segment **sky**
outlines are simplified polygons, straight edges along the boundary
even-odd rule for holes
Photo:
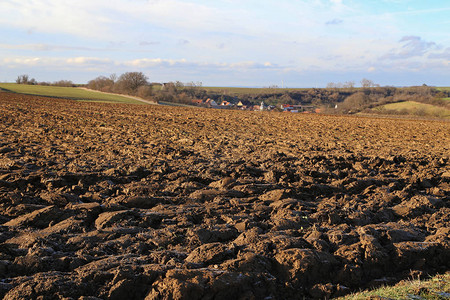
[[[295,87],[324,87],[329,83],[354,82],[357,87],[363,77],[383,86],[404,86],[419,85],[450,86],[450,0],[212,0],[208,1],[192,0],[0,0],[0,82],[13,82],[20,74],[27,74],[38,81],[71,80],[76,83],[85,83],[99,76],[119,75],[125,72],[143,72],[151,82],[164,82],[175,81],[200,83],[204,86]]]

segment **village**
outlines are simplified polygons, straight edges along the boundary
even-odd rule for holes
[[[258,105],[254,104],[249,101],[245,101],[239,100],[236,104],[229,101],[224,100],[219,104],[214,100],[210,98],[205,100],[199,99],[195,99],[191,100],[191,104],[196,106],[209,108],[220,109],[235,109],[239,110],[260,111],[279,111],[291,113],[320,113],[320,109],[315,106],[309,105],[305,105],[281,104],[280,106],[270,105],[266,105],[263,101]]]

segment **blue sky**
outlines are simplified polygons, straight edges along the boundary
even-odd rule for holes
[[[212,1],[188,0],[0,0],[0,81],[14,81],[19,74],[27,74],[39,81],[71,80],[78,83],[84,83],[100,75],[120,74],[129,71],[142,71],[154,82],[183,81],[201,82],[206,86],[249,86],[324,87],[330,82],[354,81],[357,86],[362,78],[367,78],[379,84],[401,86],[428,84],[440,86],[450,86],[450,1],[434,0],[301,0],[297,1],[279,0],[216,0]]]

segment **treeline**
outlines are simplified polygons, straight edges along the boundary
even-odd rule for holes
[[[179,81],[160,84],[155,84],[154,99],[159,102],[169,102],[187,104],[191,104],[194,99],[199,99],[206,100],[209,96],[206,90],[202,88],[202,83],[200,82],[194,83],[196,82],[183,83]]]
[[[196,83],[192,82],[185,84],[179,81],[160,84],[162,83],[150,83],[147,76],[146,76],[141,72],[127,72],[118,77],[114,74],[108,77],[100,76],[88,82],[87,87],[88,88],[105,92],[131,95],[152,100],[169,102],[190,104],[194,99],[206,97],[206,91],[200,89],[202,83]]]
[[[100,76],[88,82],[86,87],[98,91],[130,95],[162,102],[168,102],[192,104],[194,100],[205,100],[209,98],[220,104],[225,101],[234,104],[241,102],[245,105],[259,105],[262,101],[267,105],[272,105],[278,107],[282,104],[303,105],[309,105],[319,107],[323,112],[348,114],[360,112],[376,113],[380,111],[379,107],[386,104],[405,101],[413,101],[442,107],[450,109],[450,102],[442,99],[450,96],[450,91],[442,91],[425,85],[421,86],[400,88],[387,86],[383,87],[367,79],[361,79],[361,87],[355,87],[355,83],[351,81],[343,83],[329,83],[326,88],[294,89],[281,89],[275,86],[271,88],[259,89],[249,89],[248,92],[236,91],[232,89],[207,89],[203,87],[201,82],[196,82],[183,83],[179,81],[164,83],[150,83],[148,77],[141,72],[127,72],[121,75]],[[33,84],[63,86],[79,86],[70,81],[64,80],[57,81],[53,83],[43,82],[38,83],[27,75],[19,75],[16,82],[20,84]]]
[[[278,107],[282,104],[303,105],[309,105],[321,108],[323,112],[348,114],[360,112],[377,112],[372,109],[386,104],[404,101],[414,101],[449,108],[450,102],[442,99],[450,96],[450,91],[440,91],[435,88],[424,85],[413,87],[400,88],[387,86],[383,87],[366,78],[361,80],[361,87],[355,87],[355,82],[335,83],[329,83],[326,88],[293,89],[268,88],[251,90],[247,93],[237,92],[232,89],[215,90],[203,88],[201,83],[192,82],[184,84],[180,81],[165,83],[150,83],[143,73],[130,72],[122,75],[118,78],[114,75],[107,77],[102,76],[90,81],[88,87],[94,89],[109,92],[130,94],[159,101],[191,104],[194,99],[205,100],[209,98],[220,104],[224,101],[235,104],[240,102],[246,105],[259,105],[262,101],[267,105],[273,105]]]
[[[239,93],[229,92],[225,90],[223,91],[206,91],[207,97],[213,99],[219,103],[226,101],[234,103],[240,101],[244,103],[259,104],[263,101],[265,104],[278,106],[281,104],[304,104],[320,106],[326,104],[331,104],[344,101],[344,99],[354,92],[346,89],[344,89],[337,91],[333,89],[317,88],[304,89],[300,90],[294,89],[287,89],[285,90],[277,88],[273,88],[273,91],[269,91],[272,89],[262,89],[261,91],[244,93]]]
[[[87,88],[88,88],[104,92],[109,92],[113,93],[130,95],[148,99],[152,97],[152,86],[148,81],[148,77],[141,72],[126,72],[118,77],[114,74],[108,77],[100,76],[92,80],[87,83]]]
[[[322,111],[330,113],[341,113],[345,114],[361,112],[371,112],[372,109],[381,105],[398,102],[409,101],[413,101],[443,107],[450,109],[450,102],[442,99],[450,96],[450,91],[440,91],[433,87],[425,86],[407,87],[403,88],[393,87],[382,87],[370,81],[365,81],[365,87],[361,87],[357,88],[350,84],[340,85],[342,84],[330,85],[326,88],[294,89],[287,89],[284,91],[280,89],[274,89],[271,93],[267,88],[262,92],[235,94],[231,92],[207,92],[207,96],[219,103],[223,100],[234,103],[241,101],[245,103],[258,104],[262,102],[266,104],[278,106],[281,104],[306,105],[311,105],[322,109]]]
[[[35,85],[49,86],[70,87],[76,87],[81,85],[74,84],[72,81],[68,80],[61,80],[53,82],[37,82],[34,78],[30,78],[28,74],[22,74],[24,75],[19,75],[16,80],[17,85],[18,84]]]
[[[363,88],[359,89],[351,95],[345,98],[342,103],[337,103],[334,110],[339,113],[354,113],[359,112],[376,113],[380,113],[379,107],[387,104],[400,102],[411,101],[438,106],[445,108],[450,109],[450,102],[442,99],[448,97],[450,93],[437,90],[436,88],[425,86],[418,86],[414,87],[401,88],[389,87],[383,87]],[[375,111],[374,108],[378,108]]]

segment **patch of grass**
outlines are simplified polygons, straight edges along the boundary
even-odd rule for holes
[[[231,87],[200,87],[203,89],[209,92],[224,93],[229,95],[233,95],[252,94],[259,94],[276,93],[280,93],[298,91],[308,90],[308,88],[251,88]]]
[[[436,89],[440,91],[450,91],[450,87],[437,87]]]
[[[34,95],[41,96],[45,96],[87,101],[100,102],[126,103],[131,104],[143,104],[143,102],[133,99],[117,95],[107,94],[102,93],[93,91],[85,90],[80,88],[70,87],[40,86],[41,85],[24,85],[12,83],[0,83],[0,88],[7,91],[18,93]]]
[[[171,102],[161,101],[157,102],[161,105],[169,106],[184,107],[198,108],[198,106],[191,105],[179,103]]]
[[[336,299],[345,300],[357,300],[370,299],[370,297],[379,297],[387,299],[407,299],[428,300],[435,299],[437,300],[450,299],[450,272],[443,275],[437,275],[427,280],[405,280],[400,282],[394,286],[386,286],[373,290],[356,293]]]
[[[444,118],[450,118],[450,110],[445,108],[423,103],[412,101],[407,101],[403,102],[400,102],[388,104],[381,107],[382,109],[392,111],[397,111],[404,114],[405,113],[414,115],[425,116],[432,116]]]

